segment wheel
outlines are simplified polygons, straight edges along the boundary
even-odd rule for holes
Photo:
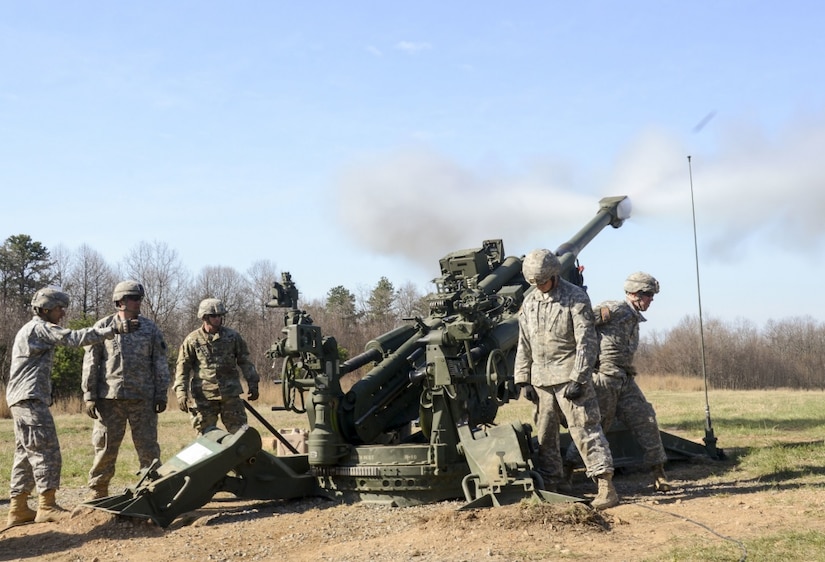
[[[301,364],[295,362],[292,357],[286,357],[283,362],[281,378],[283,404],[284,408],[293,412],[301,414],[306,413],[306,409],[303,395],[303,391],[295,382],[302,378],[303,368]],[[297,405],[298,397],[300,397],[300,406]]]
[[[499,407],[506,403],[506,384],[507,372],[506,359],[503,352],[499,349],[495,349],[488,356],[486,371],[487,383],[489,396],[494,400]]]

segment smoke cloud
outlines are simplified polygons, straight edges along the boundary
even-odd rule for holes
[[[361,244],[378,253],[390,255],[403,255],[422,265],[429,266],[434,256],[464,248],[479,247],[484,239],[503,238],[506,246],[519,247],[528,237],[581,223],[581,216],[590,216],[598,210],[592,194],[586,196],[551,180],[528,172],[522,177],[511,177],[488,169],[483,173],[468,169],[431,150],[419,147],[395,152],[348,170],[341,178],[338,209],[344,226]]]
[[[725,123],[717,115],[711,128],[720,129],[714,150],[701,149],[688,160],[692,138],[653,128],[642,132],[618,156],[614,168],[603,173],[598,190],[569,180],[577,175],[555,161],[513,174],[494,169],[487,163],[472,170],[427,147],[404,148],[366,160],[340,174],[338,207],[342,224],[360,244],[379,254],[403,256],[427,266],[434,256],[462,248],[478,247],[487,238],[503,238],[507,249],[524,248],[525,241],[539,239],[558,240],[557,232],[568,233],[597,211],[596,201],[603,196],[628,195],[633,203],[633,219],[670,225],[676,220],[688,225],[691,219],[691,171],[696,213],[714,258],[736,259],[738,249],[746,240],[810,250],[821,248],[825,232],[825,160],[819,151],[825,144],[825,120],[821,117],[801,120],[772,135],[743,123]]]
[[[638,218],[654,217],[661,220],[690,217],[690,178],[691,169],[697,220],[707,232],[712,256],[736,260],[738,248],[748,239],[767,245],[804,250],[817,250],[822,246],[825,230],[822,214],[825,207],[825,161],[819,151],[825,140],[825,121],[821,117],[792,123],[774,135],[743,123],[726,124],[718,141],[719,149],[710,154],[693,155],[689,169],[687,158],[690,150],[673,136],[661,131],[646,131],[627,150],[615,172],[611,190],[630,195],[634,203],[634,216]]]

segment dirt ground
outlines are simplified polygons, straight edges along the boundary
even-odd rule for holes
[[[737,479],[736,465],[725,460],[705,463],[672,463],[668,471],[676,489],[666,494],[654,494],[647,474],[635,472],[616,475],[616,484],[624,503],[603,512],[595,512],[584,504],[542,504],[527,502],[496,508],[459,511],[460,501],[405,508],[394,508],[363,503],[348,505],[317,498],[294,501],[239,501],[231,496],[219,497],[200,509],[180,517],[165,529],[143,520],[115,516],[101,511],[79,508],[64,522],[25,525],[5,530],[0,537],[0,560],[140,561],[225,560],[445,561],[586,560],[659,560],[675,546],[724,546],[732,560],[745,560],[744,540],[790,530],[814,529],[825,532],[825,490],[819,485],[764,483]],[[592,500],[596,487],[579,472],[574,479],[574,494]],[[57,500],[68,509],[80,501],[83,490],[61,490]]]

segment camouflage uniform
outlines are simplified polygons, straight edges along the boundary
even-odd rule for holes
[[[600,338],[600,350],[598,368],[593,378],[598,397],[604,431],[608,431],[614,420],[618,419],[628,427],[644,451],[644,460],[647,465],[654,466],[668,461],[661,439],[653,407],[646,399],[634,379],[636,372],[632,362],[639,343],[639,323],[646,321],[642,314],[626,301],[607,301],[594,308],[595,325]]]
[[[190,409],[193,427],[201,434],[206,429],[217,425],[219,415],[228,432],[235,433],[248,422],[244,405],[240,396],[243,391],[239,375],[239,368],[250,388],[258,388],[259,376],[250,358],[247,344],[237,331],[221,326],[217,333],[211,334],[202,328],[193,331],[185,339],[180,348],[176,368],[174,390],[179,401],[191,395],[196,405]]]
[[[160,459],[160,449],[157,438],[158,416],[154,405],[166,402],[170,379],[167,361],[167,348],[162,333],[155,323],[140,315],[138,331],[117,336],[112,340],[86,348],[83,366],[82,387],[84,401],[96,401],[98,415],[94,423],[92,438],[95,456],[89,475],[89,487],[106,489],[115,472],[116,459],[128,422],[141,469],[148,468],[154,459]],[[114,324],[116,314],[105,317],[97,322],[94,327],[104,328]]]
[[[15,496],[33,491],[35,484],[39,492],[59,488],[62,464],[62,460],[55,423],[49,409],[51,402],[51,378],[55,346],[60,345],[75,347],[93,344],[115,336],[114,329],[110,327],[70,330],[36,316],[18,331],[13,346],[9,381],[6,390],[6,397],[14,422],[15,448],[14,459],[10,477],[10,495]]]
[[[560,278],[557,286],[546,293],[534,289],[524,300],[519,315],[520,332],[515,365],[515,384],[532,384],[539,398],[537,435],[539,443],[538,471],[548,486],[561,482],[563,472],[559,438],[560,412],[565,418],[571,437],[584,458],[588,476],[596,476],[613,473],[613,463],[609,446],[599,422],[598,402],[591,380],[591,373],[597,350],[597,344],[590,301],[584,290]],[[564,398],[565,388],[571,380],[584,384],[584,394],[575,400]]]

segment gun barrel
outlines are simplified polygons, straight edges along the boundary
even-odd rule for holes
[[[498,291],[521,272],[521,260],[512,256],[505,259],[503,263],[493,272],[482,280],[478,285],[480,290],[489,295],[493,294]]]
[[[605,197],[599,201],[600,208],[595,217],[569,240],[558,247],[556,254],[561,262],[562,270],[566,271],[573,267],[576,259],[583,248],[603,229],[609,225],[619,228],[630,215],[631,206],[629,198],[625,196],[616,196],[614,197]]]
[[[341,363],[339,370],[340,374],[346,374],[356,370],[372,362],[378,362],[383,358],[383,354],[381,350],[377,348],[371,348],[360,354],[352,357]]]
[[[365,351],[360,354],[350,358],[342,363],[340,367],[341,375],[354,371],[371,362],[378,363],[389,354],[395,351],[417,333],[419,329],[414,325],[407,325],[395,329],[373,340],[369,341],[365,347]]]

